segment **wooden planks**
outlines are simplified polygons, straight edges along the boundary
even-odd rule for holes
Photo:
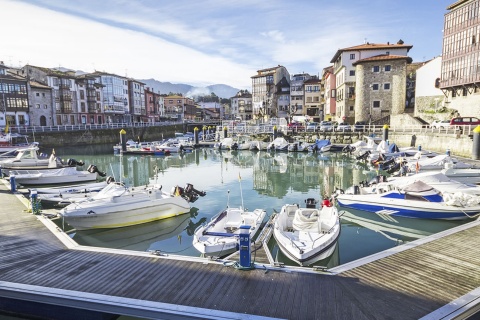
[[[121,297],[271,317],[294,319],[366,319],[379,318],[402,319],[417,319],[480,286],[480,246],[475,245],[480,233],[480,225],[428,243],[395,254],[342,273],[339,277],[320,274],[264,270],[240,271],[220,264],[191,262],[187,261],[77,250],[68,250],[33,216],[23,211],[24,206],[0,186],[0,203],[9,210],[0,212],[0,281],[12,282]]]

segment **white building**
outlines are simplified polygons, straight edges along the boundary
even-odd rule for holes
[[[416,71],[415,98],[415,115],[426,119],[424,111],[429,111],[428,114],[432,111],[438,112],[444,106],[445,96],[440,88],[440,77],[441,73],[442,57],[440,56],[427,62]],[[439,118],[443,118],[440,114]]]

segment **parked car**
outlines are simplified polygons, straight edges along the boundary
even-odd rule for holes
[[[345,122],[342,123],[339,123],[337,127],[336,126],[336,131],[339,132],[351,132],[352,130],[352,126]]]
[[[450,127],[450,120],[435,120],[431,123],[431,127],[437,129],[445,129]]]
[[[320,124],[319,131],[326,132],[330,131],[334,131],[334,127],[332,122],[330,121],[321,121]]]
[[[304,130],[305,128],[304,124],[300,122],[292,122],[288,124],[288,129],[291,130],[297,131]]]
[[[475,125],[480,125],[480,119],[479,119],[475,117],[457,117],[450,120],[450,126],[458,126]]]
[[[306,131],[314,132],[318,131],[320,127],[320,123],[316,122],[311,122],[307,124]]]
[[[367,125],[367,123],[363,121],[357,121],[354,125],[354,131],[357,132],[362,132],[366,131]]]

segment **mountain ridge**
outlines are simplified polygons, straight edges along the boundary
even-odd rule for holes
[[[177,84],[169,82],[162,82],[152,78],[150,79],[140,79],[138,80],[146,84],[146,86],[152,89],[156,92],[163,94],[176,93],[180,93],[184,96],[190,97],[197,96],[202,96],[209,95],[213,92],[217,97],[228,99],[236,95],[240,89],[235,88],[228,85],[222,84],[217,84],[211,85],[204,87],[198,87],[191,85],[181,83]]]

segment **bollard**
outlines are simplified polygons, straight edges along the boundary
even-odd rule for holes
[[[35,190],[31,190],[30,193],[30,198],[32,214],[36,214],[38,213],[38,209],[37,200],[38,200],[37,195],[37,191]]]
[[[199,141],[198,133],[199,129],[196,126],[194,129],[194,142],[197,147],[199,143]],[[205,139],[205,132],[203,135],[203,139]]]
[[[224,132],[223,137],[226,138],[227,138],[228,134],[226,125],[223,129],[223,134]]]
[[[239,229],[240,229],[239,242],[239,251],[240,259],[239,263],[241,267],[246,268],[250,268],[251,266],[251,255],[250,234],[250,226],[245,225],[241,225]]]
[[[388,134],[389,126],[385,124],[383,127],[383,140],[386,141],[388,140]]]
[[[126,132],[123,128],[120,132],[120,141],[123,153],[124,152],[126,152]]]
[[[418,147],[418,151],[422,151],[422,148],[420,144]]]
[[[277,137],[278,130],[276,124],[273,128],[273,139],[274,141]]]
[[[475,160],[480,160],[480,126],[477,126],[473,131],[473,140],[472,155],[472,159]]]
[[[12,193],[16,192],[16,180],[14,175],[11,175],[10,178],[11,191]]]

